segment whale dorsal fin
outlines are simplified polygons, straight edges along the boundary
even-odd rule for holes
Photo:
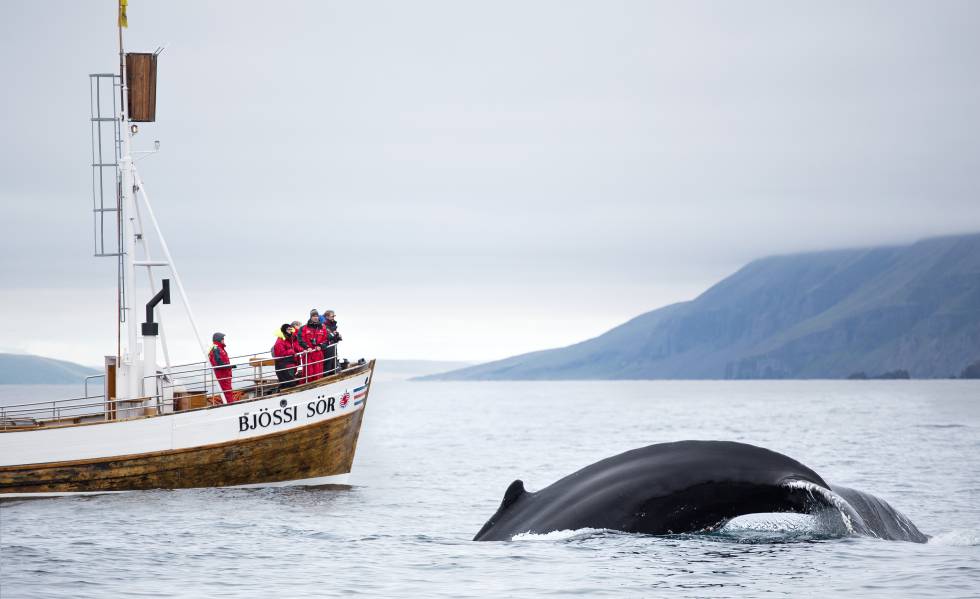
[[[519,499],[519,498],[527,493],[525,489],[522,481],[519,479],[512,482],[506,490],[498,512],[505,510]]]
[[[484,525],[474,538],[474,540],[481,540],[481,537],[493,528],[499,521],[511,506],[524,496],[529,494],[525,489],[522,481],[518,479],[514,481],[510,484],[505,492],[503,499],[497,511]]]

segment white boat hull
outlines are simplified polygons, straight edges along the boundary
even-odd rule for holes
[[[220,486],[273,486],[338,484],[337,476],[349,473],[374,367],[374,362],[311,386],[264,398],[222,406],[127,420],[0,432],[0,497],[34,494],[119,491],[153,488],[186,488]]]

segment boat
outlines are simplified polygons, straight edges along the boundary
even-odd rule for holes
[[[345,484],[351,470],[376,361],[337,361],[335,343],[322,345],[323,354],[304,353],[297,380],[282,382],[270,349],[229,358],[231,390],[221,388],[229,378],[214,369],[168,247],[135,162],[158,150],[133,150],[141,124],[155,121],[158,49],[152,53],[125,52],[122,29],[128,27],[123,0],[119,15],[119,72],[90,74],[93,185],[94,255],[117,261],[116,292],[117,332],[116,354],[105,357],[105,372],[84,379],[84,396],[64,400],[27,402],[0,407],[0,498],[211,487],[252,487]],[[185,364],[170,364],[162,305],[170,304],[172,280],[203,359]],[[146,285],[137,285],[137,277],[145,273]],[[145,308],[145,321],[137,323]]]

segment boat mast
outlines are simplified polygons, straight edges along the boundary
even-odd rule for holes
[[[120,1],[120,17],[118,23],[118,31],[120,62],[120,100],[121,142],[119,166],[120,180],[119,190],[120,232],[122,239],[122,271],[119,283],[119,291],[122,302],[119,318],[120,328],[125,322],[126,336],[125,350],[118,357],[118,368],[117,393],[119,397],[133,398],[139,396],[142,373],[140,354],[137,342],[137,328],[134,319],[137,313],[135,286],[135,260],[137,235],[142,235],[135,220],[136,214],[133,165],[131,146],[134,125],[131,123],[128,108],[128,86],[122,30],[125,16],[125,4]]]
[[[182,283],[136,167],[132,145],[134,135],[138,132],[138,123],[155,121],[156,60],[163,47],[152,54],[144,53],[127,54],[124,47],[122,28],[127,26],[126,11],[127,0],[119,0],[118,37],[120,62],[119,67],[119,109],[115,121],[116,164],[106,164],[93,160],[93,168],[117,167],[117,201],[115,210],[117,217],[118,249],[116,254],[100,253],[98,240],[96,255],[113,255],[118,257],[117,302],[116,398],[129,399],[151,395],[156,391],[156,343],[161,342],[165,359],[164,372],[168,374],[170,366],[162,313],[157,319],[159,334],[144,335],[140,346],[142,302],[138,301],[136,275],[137,268],[146,268],[150,291],[147,298],[156,292],[153,267],[167,267],[173,278],[202,356],[208,355]],[[166,260],[161,261],[153,259],[141,216],[140,199]],[[93,122],[99,124],[110,119],[101,118],[98,107],[99,81],[109,75],[93,75],[96,87]],[[99,199],[97,213],[106,212]],[[94,135],[101,136],[101,128],[94,127]],[[154,152],[134,152],[143,157]],[[92,192],[101,199],[101,191]]]
[[[122,364],[122,328],[124,303],[122,282],[123,272],[122,241],[122,211],[118,209],[116,213],[117,223],[117,248],[120,253],[117,263],[117,342],[116,363],[117,367]],[[125,114],[126,106],[124,86],[125,78],[123,36],[122,38],[123,12],[124,8],[120,0],[117,19],[119,58],[119,75],[120,113],[119,128],[125,124]],[[120,184],[117,180],[117,208],[121,207],[121,193]],[[117,159],[121,151],[121,139],[116,149]],[[117,386],[117,393],[121,388]]]

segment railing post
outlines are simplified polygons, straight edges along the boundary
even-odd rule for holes
[[[258,386],[259,397],[264,397],[264,377],[262,360],[258,360],[258,374],[257,381],[256,385]],[[253,366],[253,377],[256,369]],[[255,358],[253,355],[253,361]]]
[[[158,415],[162,413],[162,391],[160,383],[160,376],[156,374],[155,379],[155,391],[156,397],[157,411]]]

